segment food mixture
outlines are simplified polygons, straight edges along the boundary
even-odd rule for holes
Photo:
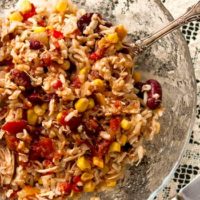
[[[126,28],[122,25],[114,25],[107,21],[99,13],[88,13],[82,9],[78,8],[68,0],[41,0],[36,3],[23,0],[15,10],[10,12],[5,18],[0,20],[0,168],[0,180],[1,198],[10,200],[15,199],[23,200],[32,199],[65,199],[72,198],[96,191],[100,191],[115,187],[118,181],[123,178],[125,164],[139,164],[145,153],[143,141],[153,139],[154,135],[159,133],[160,127],[158,120],[162,113],[161,101],[163,96],[160,84],[155,80],[149,80],[141,83],[141,74],[137,72],[132,72],[134,67],[134,61],[129,52],[123,45],[127,32]]]

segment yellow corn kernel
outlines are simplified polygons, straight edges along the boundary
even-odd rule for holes
[[[121,146],[118,142],[114,142],[110,145],[109,152],[121,152]]]
[[[108,42],[107,42],[105,37],[103,37],[100,41],[99,39],[98,45],[99,49],[101,49],[105,48],[108,44]]]
[[[123,147],[127,142],[127,138],[128,139],[126,135],[124,134],[123,134],[120,139],[120,143]]]
[[[115,187],[117,182],[114,180],[109,180],[111,181],[106,181],[106,186],[109,187]]]
[[[35,33],[39,33],[47,31],[46,30],[46,28],[44,27],[34,27],[33,29]]]
[[[38,115],[33,111],[35,110],[29,109],[27,112],[27,120],[30,125],[35,125],[36,124],[38,119]]]
[[[56,6],[56,10],[57,12],[61,12],[61,13],[66,11],[66,10],[68,6],[68,1],[66,0],[59,0]]]
[[[42,179],[40,178],[39,177],[38,183],[39,185],[43,185]]]
[[[99,89],[103,89],[104,87],[104,81],[100,79],[96,79],[92,81],[93,85],[97,87]]]
[[[17,21],[22,22],[23,20],[23,16],[19,13],[21,12],[14,12],[9,16],[9,20],[12,21]]]
[[[87,109],[89,104],[89,100],[86,98],[80,98],[75,104],[75,109],[79,112],[85,112]]]
[[[97,157],[93,157],[93,164],[98,167],[102,169],[103,167],[104,169],[104,161],[101,159]]]
[[[83,188],[84,192],[93,192],[95,189],[95,183],[92,181],[90,181],[86,183]]]
[[[111,43],[115,43],[114,44],[119,42],[119,38],[117,33],[113,33],[111,34],[107,34],[109,35],[105,36],[107,41]]]
[[[43,116],[46,111],[46,109],[42,109],[42,107],[38,105],[35,105],[33,109],[35,113],[39,116]]]
[[[25,13],[31,10],[32,8],[32,6],[30,2],[28,1],[30,0],[23,0],[20,5],[20,11],[23,13]]]
[[[48,26],[47,25],[46,30],[53,30],[55,28],[52,26]]]
[[[86,75],[88,72],[88,67],[85,67],[79,71],[79,74],[84,75]]]
[[[56,119],[59,123],[61,119],[63,114],[62,113],[61,111],[60,114],[59,112],[56,118]]]
[[[135,82],[140,82],[142,78],[141,75],[142,74],[138,71],[135,71],[133,74],[133,78]]]
[[[116,33],[117,31],[118,36],[120,39],[121,40],[122,40],[126,37],[127,33],[127,32],[126,28],[122,25],[118,25],[116,28]]]
[[[69,70],[70,68],[70,62],[69,61],[65,61],[62,65],[62,68],[65,70]]]
[[[91,169],[91,166],[88,160],[83,156],[79,158],[78,157],[77,164],[77,165],[80,169],[81,170],[83,171],[87,169]]]
[[[131,127],[131,122],[126,119],[123,119],[121,122],[121,128],[125,130],[129,130]]]
[[[81,180],[84,182],[88,181],[92,179],[93,179],[94,175],[93,177],[93,174],[86,172],[81,175]]]
[[[93,109],[95,105],[94,99],[90,98],[89,99],[88,109]]]

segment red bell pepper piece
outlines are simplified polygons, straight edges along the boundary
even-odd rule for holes
[[[51,86],[56,90],[62,87],[63,85],[61,81],[62,80],[58,80]]]
[[[32,4],[32,9],[29,11],[25,13],[22,13],[22,15],[25,22],[27,20],[36,14],[36,9],[34,5],[32,3],[31,6]]]
[[[11,134],[16,134],[23,131],[23,129],[25,129],[27,125],[27,121],[23,120],[16,120],[18,121],[13,121],[7,122],[2,126],[2,130],[6,131]]]
[[[58,39],[63,39],[64,37],[63,33],[59,31],[55,30],[52,30],[52,33],[53,37],[57,38]]]

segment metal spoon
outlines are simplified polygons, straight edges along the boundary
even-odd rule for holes
[[[154,33],[150,36],[146,38],[139,40],[134,43],[128,44],[127,43],[123,44],[125,48],[127,48],[132,56],[134,57],[156,42],[161,38],[171,32],[179,28],[179,27],[192,21],[200,19],[200,2],[199,0],[196,4],[189,8],[188,8],[187,12],[178,18],[169,23],[169,24],[160,30]]]

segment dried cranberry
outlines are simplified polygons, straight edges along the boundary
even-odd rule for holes
[[[91,20],[92,17],[94,13],[87,13],[84,15],[78,20],[77,25],[80,31],[83,32],[88,25],[90,24]]]
[[[11,78],[11,82],[12,80],[16,85],[20,86],[24,86],[26,89],[30,89],[32,88],[31,84],[31,80],[27,73],[23,72],[25,71],[16,70],[18,69],[13,69],[10,74]]]
[[[2,130],[6,131],[10,134],[14,134],[14,135],[18,133],[23,131],[23,129],[25,129],[27,125],[27,122],[24,120],[16,120],[18,121],[13,121],[7,122],[2,126]]]
[[[151,87],[150,91],[147,92],[148,98],[147,96],[147,101],[146,105],[151,109],[153,110],[159,107],[162,101],[162,89],[160,83],[158,81],[151,79],[146,82],[146,84],[150,85]]]
[[[40,41],[36,40],[31,40],[29,41],[30,45],[30,49],[37,50],[42,48],[42,43],[41,45]]]
[[[32,144],[30,154],[30,159],[34,160],[43,159],[49,159],[51,160],[53,155],[54,149],[55,151],[54,147],[53,142],[50,138],[46,138],[44,137],[42,138],[38,141],[36,141]]]

